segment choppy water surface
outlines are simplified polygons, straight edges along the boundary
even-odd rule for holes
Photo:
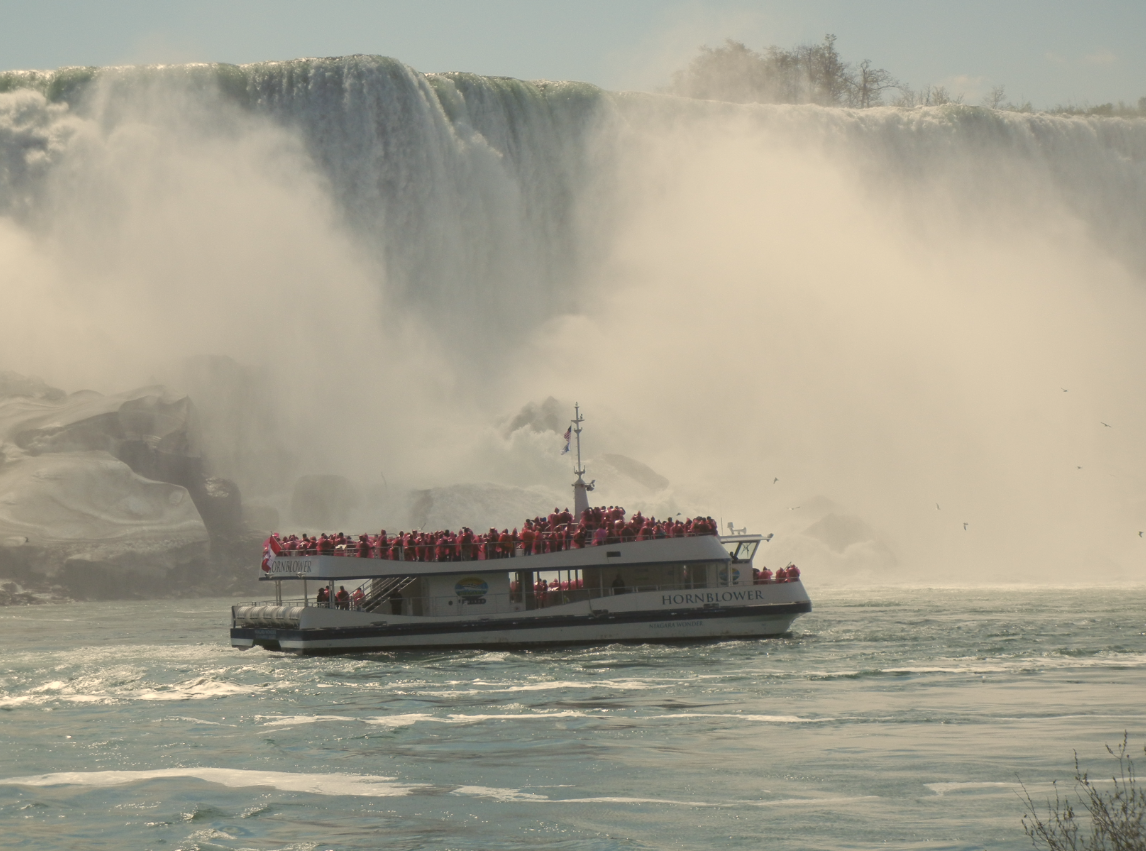
[[[767,641],[512,652],[427,652],[304,658],[229,648],[226,631],[227,600],[72,605],[0,610],[0,824],[5,848],[339,849],[946,848],[1025,848],[1017,778],[1040,795],[1050,780],[1070,778],[1072,750],[1105,773],[1101,747],[1128,730],[1140,749],[1146,730],[1146,590],[815,590],[816,612],[797,621],[792,637]]]

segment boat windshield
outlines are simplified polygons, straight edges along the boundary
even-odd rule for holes
[[[725,547],[731,556],[734,563],[748,562],[751,561],[760,541],[752,540],[754,541],[728,541],[724,542]]]

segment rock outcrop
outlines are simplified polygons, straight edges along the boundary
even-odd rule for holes
[[[54,596],[87,599],[162,596],[221,588],[233,584],[230,567],[235,551],[253,548],[243,530],[241,497],[233,483],[210,477],[197,445],[192,400],[156,386],[110,396],[86,390],[69,394],[31,378],[0,372],[0,579],[16,582],[20,588]]]

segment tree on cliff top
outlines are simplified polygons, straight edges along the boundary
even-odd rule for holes
[[[820,44],[800,45],[789,51],[771,45],[760,54],[740,42],[729,40],[720,48],[702,47],[698,56],[685,68],[673,74],[671,92],[686,97],[742,103],[814,103],[827,106],[854,106],[864,108],[881,104],[883,91],[898,85],[886,70],[873,68],[869,59],[854,67],[842,60],[835,47],[836,36],[828,34]]]

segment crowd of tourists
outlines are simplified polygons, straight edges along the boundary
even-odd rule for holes
[[[753,567],[753,584],[760,584],[794,582],[798,581],[800,576],[800,570],[795,564],[790,564],[785,567],[780,568],[774,573],[766,567],[759,569]]]
[[[377,535],[348,536],[341,532],[335,534],[274,536],[284,555],[321,555],[430,562],[473,561],[557,552],[565,550],[657,539],[715,535],[718,527],[712,517],[662,520],[644,516],[638,511],[628,518],[624,508],[611,506],[585,509],[577,522],[568,509],[526,520],[520,528],[498,530],[492,527],[486,533],[476,533],[467,526],[456,532],[448,530],[400,532],[390,536],[385,529]]]

